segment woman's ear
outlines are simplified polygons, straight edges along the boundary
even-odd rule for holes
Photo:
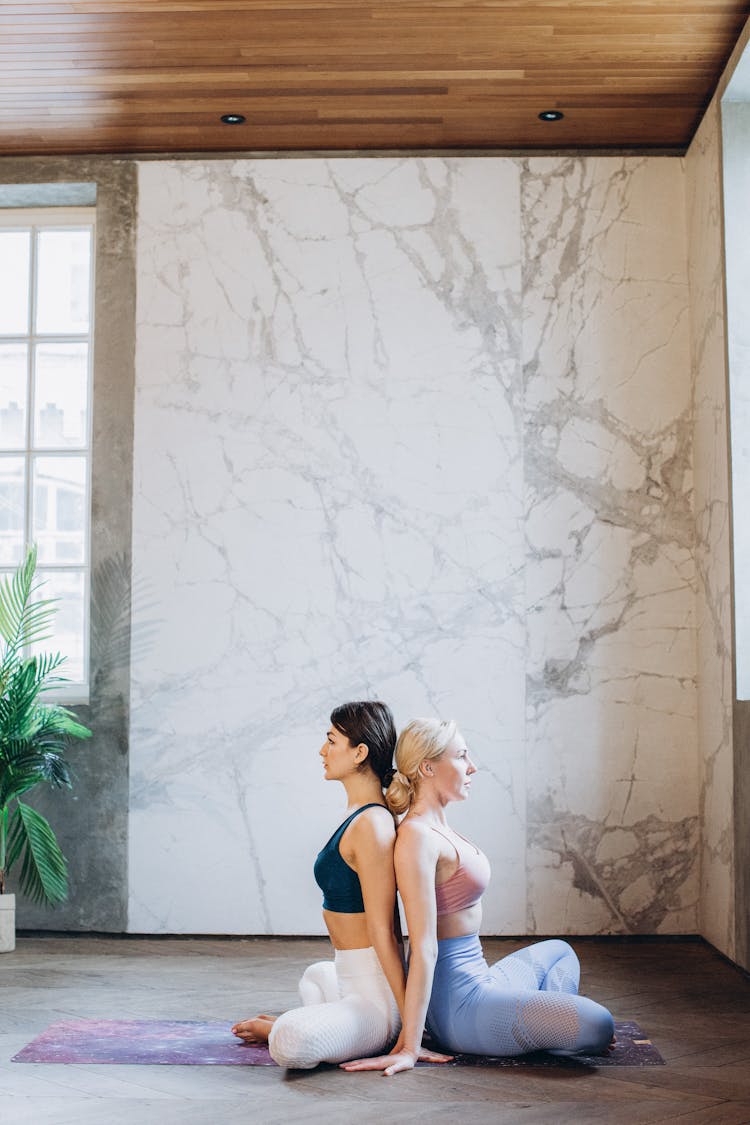
[[[365,761],[369,754],[369,747],[363,743],[359,743],[355,749],[355,762],[358,766]]]
[[[419,765],[419,771],[422,776],[430,776],[434,773],[432,767],[426,760]]]

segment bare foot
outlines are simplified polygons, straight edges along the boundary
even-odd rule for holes
[[[275,1018],[262,1014],[251,1019],[238,1022],[231,1029],[234,1034],[248,1044],[256,1044],[267,1043]]]

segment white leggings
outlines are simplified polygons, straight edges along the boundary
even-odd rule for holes
[[[300,980],[299,989],[303,1007],[284,1012],[274,1023],[269,1038],[270,1055],[280,1066],[309,1069],[322,1062],[337,1063],[356,1058],[381,1054],[392,1045],[400,1030],[400,1019],[396,1002],[374,949],[369,947],[355,950],[336,950],[334,962],[318,962],[308,967]]]

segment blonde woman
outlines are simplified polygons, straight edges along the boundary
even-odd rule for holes
[[[385,799],[393,813],[407,813],[399,826],[395,852],[396,877],[405,910],[411,948],[401,1036],[390,1054],[343,1064],[346,1070],[382,1069],[388,1076],[416,1065],[425,1024],[442,1047],[454,1052],[507,1056],[543,1049],[563,1054],[606,1051],[613,1041],[613,1017],[603,1006],[577,994],[581,966],[568,943],[557,940],[542,941],[514,953],[489,967],[484,959],[478,935],[482,912],[481,899],[490,878],[489,862],[479,848],[450,827],[445,813],[449,804],[467,799],[476,770],[456,723],[420,718],[409,723],[399,738],[396,751],[397,771]]]

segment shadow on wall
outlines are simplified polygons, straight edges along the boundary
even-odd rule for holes
[[[150,593],[148,580],[140,579],[131,590],[131,558],[123,552],[111,556],[96,568],[92,581],[91,618],[92,622],[91,645],[91,665],[94,670],[94,682],[92,686],[92,699],[101,704],[106,701],[114,673],[130,666],[131,661],[142,659],[153,648],[160,624],[160,619],[148,616],[156,605]],[[139,613],[137,622],[131,622],[131,610],[134,599],[138,603]]]

